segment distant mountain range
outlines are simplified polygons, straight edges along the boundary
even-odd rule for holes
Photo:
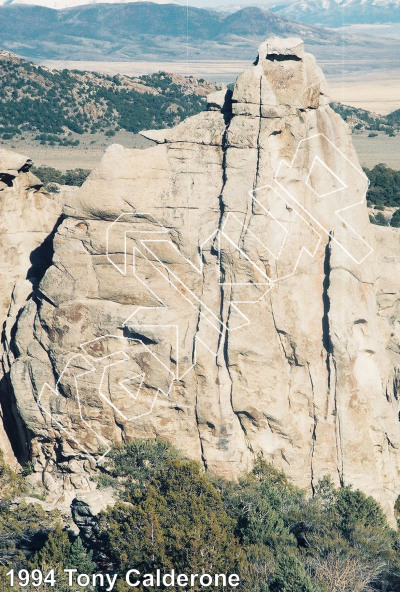
[[[366,47],[371,44],[368,38],[341,35],[333,31],[291,21],[281,16],[259,8],[245,8],[230,14],[174,4],[157,4],[149,2],[94,4],[59,10],[54,10],[46,7],[11,4],[0,6],[1,46],[22,56],[38,59],[81,60],[151,60],[155,61],[177,59],[253,59],[258,42],[273,34],[283,36],[299,36],[309,44],[319,46],[340,46],[351,43]]]
[[[293,2],[285,0],[238,0],[237,4],[227,0],[189,0],[189,6],[207,8],[229,12],[236,12],[240,9],[251,6],[270,10],[276,14],[283,17],[308,24],[335,28],[355,24],[380,24],[400,22],[400,0],[297,0]],[[97,6],[101,4],[129,4],[136,0],[0,0],[0,6],[23,5],[40,5],[48,8],[61,9],[86,5]],[[186,0],[174,0],[173,4],[186,5]],[[171,0],[154,0],[158,4],[169,4]]]
[[[302,22],[330,27],[339,27],[356,24],[382,24],[400,22],[400,0],[299,0],[283,5],[281,4],[270,8],[274,13],[287,18]]]
[[[18,4],[29,5],[36,5],[59,10],[66,8],[75,7],[83,5],[108,4],[122,4],[130,3],[141,0],[0,0],[0,6],[5,5],[9,6]],[[154,0],[155,3],[162,4],[171,3],[171,0]],[[186,4],[185,0],[174,0],[173,3],[180,4]]]

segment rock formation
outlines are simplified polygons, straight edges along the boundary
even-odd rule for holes
[[[2,360],[3,372],[0,365],[0,391],[2,402],[2,413],[3,421],[0,427],[0,446],[5,453],[8,461],[13,465],[14,459],[7,432],[13,440],[13,444],[18,451],[26,437],[23,425],[18,421],[18,431],[13,433],[14,422],[13,416],[19,414],[13,407],[14,401],[10,394],[10,386],[8,382],[9,356],[13,350],[12,340],[15,323],[27,299],[31,297],[46,269],[51,263],[52,248],[51,244],[53,231],[61,214],[62,207],[42,189],[42,184],[38,178],[30,172],[32,161],[25,156],[12,153],[4,149],[0,149],[0,242],[1,264],[0,303],[0,314],[2,333],[2,346],[6,352]]]
[[[400,231],[370,226],[365,199],[367,181],[359,165],[346,124],[329,106],[325,80],[313,57],[305,52],[301,40],[271,38],[260,46],[257,61],[240,75],[232,89],[210,95],[208,111],[185,120],[173,129],[142,132],[155,143],[145,150],[129,150],[113,144],[79,191],[71,195],[53,240],[52,263],[20,313],[9,316],[4,347],[4,370],[8,387],[2,401],[16,427],[26,435],[26,448],[13,447],[21,460],[32,462],[31,483],[42,483],[55,495],[93,489],[89,476],[111,445],[132,438],[161,436],[213,471],[232,479],[249,468],[258,453],[286,472],[297,485],[313,490],[322,476],[329,475],[336,485],[352,484],[379,499],[390,516],[400,488],[398,482],[400,463],[398,402],[400,347],[397,258]]]

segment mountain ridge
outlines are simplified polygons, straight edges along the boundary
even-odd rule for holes
[[[138,60],[187,59],[231,59],[235,54],[242,59],[253,55],[255,45],[268,34],[273,35],[300,37],[310,44],[317,46],[351,44],[368,47],[370,38],[351,35],[343,35],[333,31],[295,22],[257,7],[247,7],[230,14],[200,8],[180,6],[176,4],[157,4],[150,2],[138,2],[119,4],[97,4],[57,10],[41,6],[11,4],[0,6],[0,26],[3,32],[2,47],[24,57],[39,59],[121,60],[134,59]]]
[[[222,0],[221,4],[213,4],[207,0],[193,0],[188,4],[191,8],[210,9],[227,13],[233,13],[244,8],[256,7],[265,10],[269,10],[275,14],[296,21],[313,25],[328,26],[336,28],[354,24],[378,24],[395,23],[400,21],[400,0],[298,0],[291,2],[286,0],[275,3],[265,0],[260,0],[240,2],[235,6],[227,4]],[[34,6],[41,6],[57,10],[62,10],[84,6],[123,5],[141,2],[141,0],[0,0],[0,6],[13,6],[17,5]],[[162,5],[171,4],[186,6],[185,0],[154,0],[154,3]]]
[[[283,6],[278,5],[270,9],[276,14],[301,22],[323,26],[336,28],[356,24],[378,24],[395,23],[400,22],[400,0],[299,0],[292,3],[288,3]]]

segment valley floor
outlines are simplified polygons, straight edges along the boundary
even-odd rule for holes
[[[50,166],[63,171],[78,168],[92,169],[97,165],[108,146],[113,143],[117,143],[129,148],[145,148],[153,143],[139,135],[124,131],[119,131],[111,139],[102,134],[85,134],[80,137],[80,145],[75,147],[66,146],[44,146],[32,139],[1,141],[1,147],[13,150],[25,155],[33,160],[36,166]],[[353,133],[353,142],[358,154],[361,165],[370,168],[381,162],[394,169],[400,170],[400,135],[390,137],[380,131],[376,137],[368,138],[368,132]]]
[[[384,115],[400,108],[400,70],[398,66],[398,58],[392,65],[387,62],[381,65],[371,61],[369,54],[363,60],[360,56],[350,62],[348,51],[344,51],[342,56],[339,51],[333,60],[328,56],[324,54],[317,61],[325,74],[329,85],[332,100],[356,107],[379,113]],[[111,62],[45,60],[40,64],[52,69],[60,70],[64,68],[94,71],[110,74],[124,74],[130,76],[137,76],[162,71],[185,75],[189,75],[227,84],[233,82],[237,76],[248,64],[248,60],[197,60],[162,62],[141,61]]]
[[[400,170],[400,134],[394,137],[390,137],[380,131],[376,137],[368,137],[368,132],[361,133],[353,133],[352,137],[354,146],[357,152],[361,165],[370,168],[379,163],[383,163],[396,170]]]
[[[34,133],[30,139],[27,133],[25,140],[20,140],[16,138],[9,140],[1,140],[1,147],[15,151],[26,156],[32,160],[36,166],[49,166],[64,171],[77,168],[92,169],[98,164],[108,146],[114,143],[120,144],[128,148],[144,148],[154,143],[140,135],[121,130],[112,137],[107,137],[102,133],[92,134],[73,135],[81,141],[78,146],[56,146],[43,145],[33,139]]]

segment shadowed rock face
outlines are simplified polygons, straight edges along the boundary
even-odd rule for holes
[[[25,442],[27,439],[24,425],[15,406],[16,402],[10,389],[8,378],[9,361],[13,359],[12,352],[17,352],[17,345],[13,341],[16,320],[41,279],[46,269],[51,264],[52,250],[51,238],[62,208],[42,188],[42,184],[38,178],[30,172],[32,161],[25,156],[13,153],[4,149],[0,149],[0,247],[1,259],[0,306],[1,340],[4,354],[0,369],[0,393],[3,421],[0,428],[0,446],[4,452],[8,462],[14,465],[15,459],[9,438],[13,438],[13,444],[20,457],[27,457],[28,453]]]
[[[328,474],[336,484],[351,484],[376,497],[391,516],[399,473],[398,368],[399,360],[398,297],[398,256],[399,230],[371,227],[364,199],[367,183],[358,162],[347,126],[329,107],[325,80],[313,57],[305,52],[301,40],[271,38],[261,45],[256,63],[239,76],[232,91],[214,93],[210,98],[210,110],[188,119],[173,129],[142,133],[156,143],[146,150],[128,150],[115,144],[108,149],[98,167],[64,208],[65,218],[54,236],[52,265],[47,269],[34,298],[27,301],[4,346],[7,372],[15,418],[25,429],[34,472],[30,479],[41,479],[53,494],[90,488],[89,475],[110,444],[132,438],[161,436],[215,472],[232,479],[249,468],[258,453],[288,474],[297,485],[313,490],[319,479]]]

